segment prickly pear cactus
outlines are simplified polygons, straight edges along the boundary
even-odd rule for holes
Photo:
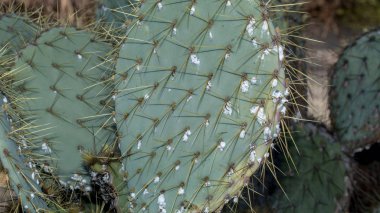
[[[380,81],[380,64],[379,60],[380,54],[378,50],[380,47],[380,30],[375,30],[364,35],[354,42],[353,44],[346,48],[335,66],[334,72],[331,78],[330,103],[331,114],[330,116],[334,127],[341,141],[351,150],[376,141],[380,138]]]
[[[334,212],[337,206],[337,202],[343,194],[345,185],[344,180],[345,172],[342,158],[341,147],[323,127],[319,127],[307,122],[303,126],[299,125],[292,134],[296,146],[292,145],[289,150],[293,161],[289,161],[290,165],[294,161],[296,170],[289,168],[284,161],[281,167],[282,171],[286,173],[286,176],[279,177],[279,181],[285,193],[279,189],[276,195],[271,198],[271,202],[276,212],[290,212],[294,213],[309,212],[313,209],[313,212]]]
[[[137,20],[132,23],[120,52],[117,67],[115,103],[122,163],[120,174],[129,174],[124,179],[124,184],[116,184],[119,194],[128,194],[128,202],[124,199],[117,200],[121,211],[142,212],[212,212],[221,207],[227,201],[237,195],[253,173],[268,160],[271,144],[279,134],[280,122],[285,111],[286,96],[288,92],[283,67],[284,49],[274,29],[268,12],[270,5],[264,1],[252,0],[242,1],[238,0],[218,1],[201,0],[195,1],[159,1],[147,0],[142,3],[141,8],[137,13]]]
[[[36,181],[35,177],[36,173],[34,171],[32,164],[27,165],[26,159],[21,152],[22,141],[26,140],[17,136],[18,135],[11,132],[17,132],[18,130],[11,126],[13,121],[9,118],[8,113],[11,109],[7,98],[2,95],[0,97],[1,112],[0,121],[1,122],[0,129],[0,150],[1,148],[0,157],[1,163],[9,178],[9,184],[17,195],[19,204],[21,204],[19,208],[24,212],[40,212],[48,209],[48,206],[44,199],[45,199],[40,187]]]
[[[4,47],[4,46],[8,45],[8,47],[11,51],[15,52],[26,46],[28,42],[36,38],[38,31],[37,27],[24,18],[16,15],[9,14],[0,15],[0,47]]]
[[[138,8],[139,2],[136,0],[99,0],[98,3],[98,8],[96,13],[97,19],[98,20],[104,23],[110,24],[117,28],[120,27],[127,27],[130,22],[131,24],[133,17],[134,19],[133,12]]]
[[[109,69],[104,59],[107,53],[111,49],[110,45],[97,38],[94,34],[84,31],[79,31],[72,28],[52,28],[36,39],[33,44],[22,50],[11,75],[13,79],[15,88],[24,98],[15,107],[23,116],[23,120],[30,123],[31,136],[34,140],[33,151],[49,158],[46,162],[64,185],[71,183],[71,187],[84,187],[88,181],[84,177],[85,171],[82,167],[82,156],[83,151],[96,153],[113,140],[111,126],[114,122],[111,118],[112,110],[109,99],[112,89],[108,79]]]

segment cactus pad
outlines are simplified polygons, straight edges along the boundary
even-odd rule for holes
[[[14,85],[20,94],[26,98],[15,107],[22,113],[24,120],[30,122],[33,129],[32,135],[35,139],[35,151],[50,158],[49,164],[52,168],[56,168],[55,174],[58,174],[62,181],[67,181],[84,183],[81,153],[85,151],[97,152],[113,139],[110,129],[112,110],[109,105],[110,87],[105,79],[109,77],[109,69],[104,60],[105,55],[111,49],[109,44],[101,41],[89,32],[76,30],[71,28],[53,28],[43,34],[31,45],[22,50],[19,58],[16,62],[15,68],[13,73]]]
[[[380,30],[375,30],[364,35],[354,42],[353,44],[346,48],[335,66],[334,72],[331,79],[330,101],[331,119],[341,141],[350,149],[354,149],[379,140],[380,136],[380,63],[378,59],[380,58]]]
[[[279,133],[282,116],[285,112],[287,89],[283,65],[284,49],[272,25],[268,10],[270,5],[257,0],[245,1],[238,0],[218,1],[201,0],[195,1],[181,1],[177,0],[159,1],[148,0],[142,2],[141,9],[135,14],[138,18],[131,24],[125,41],[119,54],[116,82],[117,91],[115,102],[122,161],[121,174],[125,175],[125,184],[116,184],[119,194],[128,193],[129,200],[119,199],[119,206],[122,211],[173,212],[212,212],[221,207],[227,201],[238,195],[241,189],[256,169],[268,160],[271,145]]]
[[[284,161],[281,169],[288,175],[279,178],[279,181],[286,194],[279,190],[276,195],[271,198],[273,205],[277,212],[290,212],[294,213],[311,212],[334,212],[336,208],[339,198],[343,195],[344,189],[344,179],[345,173],[340,144],[335,142],[331,135],[327,132],[325,128],[316,126],[310,123],[305,123],[303,126],[299,125],[296,129],[292,136],[298,147],[292,146],[290,149],[290,153],[295,164],[296,170],[287,171],[288,166]]]
[[[12,132],[18,132],[11,125],[12,120],[8,116],[8,110],[11,110],[9,103],[7,98],[2,95],[1,94],[0,99],[1,110],[0,123],[0,158],[2,165],[6,172],[9,178],[9,184],[18,196],[18,202],[22,205],[19,207],[24,212],[39,212],[49,209],[44,199],[45,198],[38,183],[36,177],[35,169],[30,163],[28,166],[26,159],[21,152],[21,148],[23,139],[16,134],[12,134]]]

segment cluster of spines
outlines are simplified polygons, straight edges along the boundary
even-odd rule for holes
[[[306,99],[307,93],[307,81],[308,75],[304,72],[306,68],[305,51],[304,47],[306,39],[302,35],[306,16],[302,9],[305,3],[295,0],[276,0],[273,4],[271,9],[276,16],[273,21],[277,27],[281,34],[281,39],[287,48],[285,53],[288,60],[285,61],[285,65],[287,69],[286,76],[289,80],[292,96],[290,97],[292,105],[288,105],[289,115],[290,115],[299,119],[302,117],[306,117],[306,113],[308,104]]]

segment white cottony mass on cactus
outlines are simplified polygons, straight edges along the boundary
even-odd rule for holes
[[[162,213],[166,213],[166,203],[164,194],[160,194],[158,197],[158,199],[157,203],[159,208],[159,212]]]
[[[191,63],[195,64],[196,65],[200,65],[200,62],[201,64],[199,57],[198,59],[197,55],[193,54],[191,56]]]

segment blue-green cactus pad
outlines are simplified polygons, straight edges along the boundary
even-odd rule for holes
[[[222,206],[226,200],[238,195],[243,186],[258,166],[267,160],[269,149],[273,139],[279,135],[281,113],[285,113],[286,89],[283,64],[284,48],[279,41],[271,22],[268,11],[269,5],[257,0],[243,1],[239,0],[223,1],[211,1],[207,0],[189,1],[172,0],[162,1],[147,0],[142,3],[140,10],[136,12],[137,19],[132,23],[127,31],[127,38],[120,51],[116,69],[117,73],[116,82],[117,94],[115,98],[116,114],[123,164],[120,170],[128,173],[124,185],[117,183],[119,194],[128,194],[128,200],[122,198],[118,200],[121,211],[150,212],[194,212],[211,212]]]

